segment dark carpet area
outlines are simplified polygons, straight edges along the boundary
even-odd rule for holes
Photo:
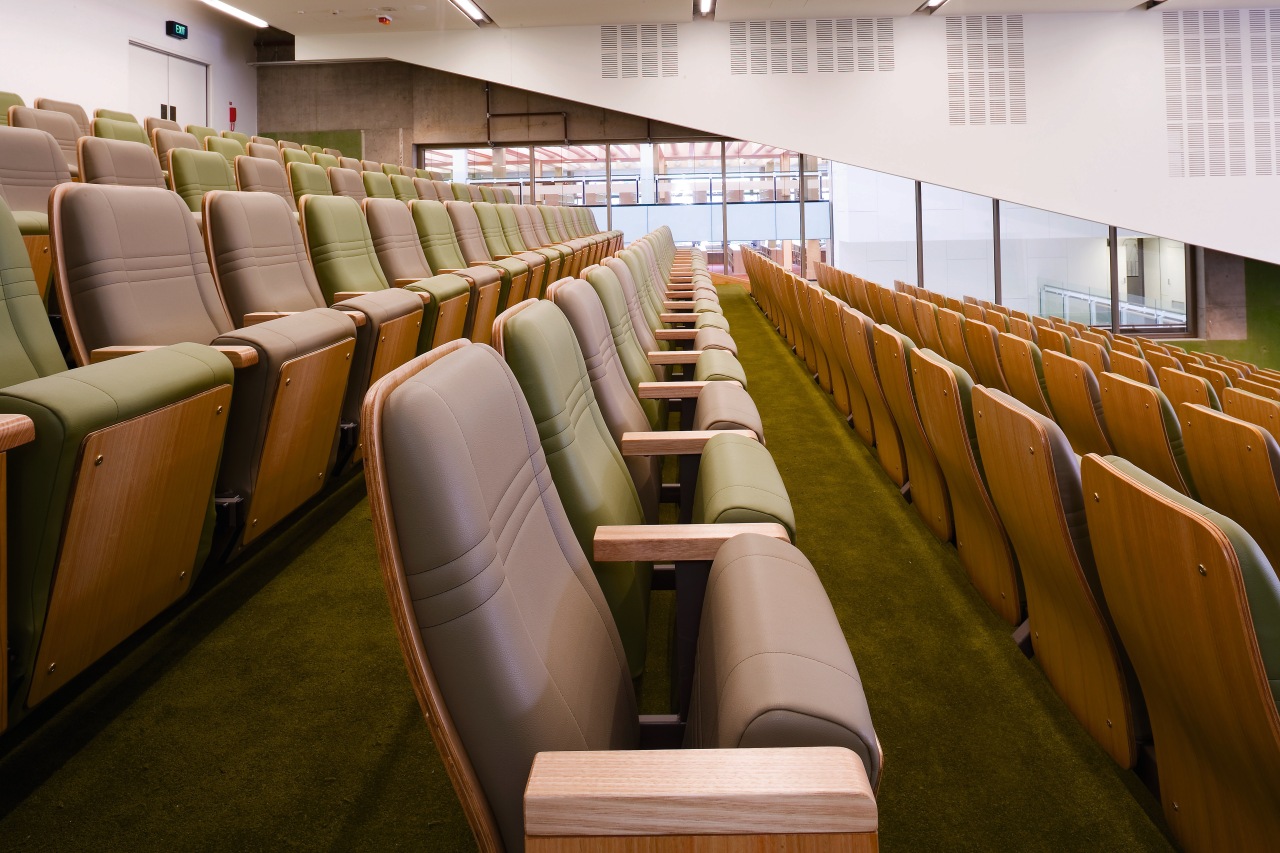
[[[361,501],[304,550],[254,562],[223,582],[122,659],[111,671],[0,760],[0,848],[7,850],[466,850],[474,844],[409,688],[379,579],[367,504]],[[952,550],[931,537],[853,433],[739,287],[726,286],[723,301],[775,456],[796,508],[799,544],[823,577],[861,671],[886,759],[880,796],[881,840],[886,850],[1168,850],[1150,795],[1094,745],[969,585]],[[665,598],[656,604],[651,635],[659,646],[649,667],[660,671],[671,608]],[[640,689],[645,710],[657,711],[668,685],[653,676]]]

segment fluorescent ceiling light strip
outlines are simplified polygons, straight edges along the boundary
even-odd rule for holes
[[[250,14],[244,11],[219,0],[201,0],[204,4],[252,25],[256,27],[263,28],[269,26],[268,22]]]
[[[461,11],[476,22],[483,22],[488,20],[487,16],[473,0],[451,0],[452,3]]]
[[[704,16],[710,15],[712,13],[715,2],[715,0],[700,0],[700,13]]]

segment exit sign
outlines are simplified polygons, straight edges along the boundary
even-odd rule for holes
[[[184,40],[189,37],[188,25],[171,20],[166,22],[166,34],[176,39]]]

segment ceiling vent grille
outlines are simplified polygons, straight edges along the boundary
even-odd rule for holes
[[[1252,119],[1255,150],[1256,174],[1260,176],[1280,176],[1280,9],[1249,10],[1250,72]]]
[[[1027,123],[1027,95],[1023,17],[1019,15],[951,16],[946,21],[947,79],[949,120],[951,125],[1003,125]]]
[[[730,24],[730,73],[736,75],[759,74],[799,74],[816,70],[824,73],[893,71],[895,62],[894,27],[892,18],[841,18],[833,19],[775,21],[735,21]]]
[[[603,79],[674,77],[679,76],[678,26],[674,24],[632,24],[628,25],[606,25],[600,27],[601,75]]]
[[[1165,12],[1163,22],[1169,176],[1174,177],[1242,177],[1248,175],[1248,152],[1246,142],[1246,115],[1242,15],[1241,10]],[[1255,110],[1255,143],[1258,130]]]

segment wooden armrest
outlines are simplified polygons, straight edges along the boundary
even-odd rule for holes
[[[231,361],[233,368],[240,369],[255,365],[259,362],[257,350],[249,346],[227,345],[213,346]]]
[[[344,315],[350,319],[357,328],[362,327],[366,324],[368,318],[363,311],[358,310],[343,310]],[[245,325],[249,325],[247,314]],[[279,316],[288,316],[283,313]],[[337,308],[337,304],[331,307]]]
[[[416,278],[407,278],[403,279],[396,279],[393,286],[401,288],[406,287],[412,284],[417,284],[426,279]]]
[[[690,302],[693,300],[687,299],[682,300],[663,300],[663,308],[668,311],[686,311],[691,307]]]
[[[14,414],[2,414],[0,418],[0,453],[6,452],[35,439],[34,423],[31,418],[24,415]]]
[[[659,315],[660,321],[664,323],[694,323],[698,317],[698,313],[663,313]]]
[[[620,446],[621,454],[625,457],[633,457],[675,455],[696,455],[701,454],[705,445],[713,436],[724,433],[739,435],[754,440],[758,440],[754,432],[746,430],[709,430],[707,431],[677,431],[629,432],[622,435]]]
[[[702,391],[711,382],[701,381],[675,381],[671,382],[642,382],[638,384],[637,395],[640,399],[695,399],[699,397]]]
[[[252,312],[244,315],[242,324],[242,328],[267,322],[289,316],[299,312]]]
[[[669,291],[680,293],[692,292],[695,288],[695,284],[691,281],[679,281],[669,282]]]
[[[671,351],[659,351],[646,353],[650,365],[681,365],[696,364],[700,351],[678,350]]]
[[[90,354],[90,363],[98,363],[112,359],[163,348],[158,345],[141,345],[139,346],[112,346],[95,349]]]
[[[339,292],[334,294],[333,303],[334,304],[361,296],[367,295],[368,292]]]
[[[525,831],[529,853],[554,849],[555,838],[598,838],[604,850],[612,837],[876,834],[878,830],[878,806],[861,760],[853,751],[838,747],[654,750],[547,752],[536,755],[524,794]],[[754,843],[744,840],[743,849],[760,850],[774,846],[759,838]],[[641,849],[619,840],[615,849]],[[875,849],[873,844],[839,849]]]
[[[597,526],[593,544],[593,553],[597,561],[606,562],[641,561],[648,562],[708,561],[713,559],[724,542],[742,533],[757,533],[787,542],[791,541],[784,526],[776,523],[733,523],[727,524],[609,525]]]
[[[682,328],[680,329],[661,329],[653,331],[655,338],[660,341],[677,341],[694,340],[698,330],[691,328]]]
[[[495,261],[500,260],[509,259],[515,257],[515,255],[509,254],[496,254],[491,256]]]

